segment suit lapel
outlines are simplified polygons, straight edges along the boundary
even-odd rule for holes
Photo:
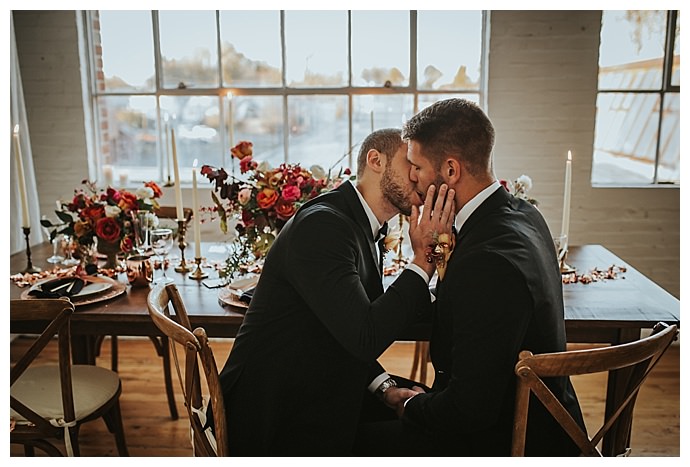
[[[456,236],[456,250],[459,246],[461,249],[463,240],[470,231],[475,227],[480,224],[483,218],[501,206],[511,203],[511,199],[515,199],[504,189],[499,188],[474,211],[465,222]]]
[[[369,220],[359,199],[358,194],[353,190],[357,190],[352,183],[342,183],[336,190],[342,192],[348,208],[352,214],[355,221],[361,230],[367,240],[371,256],[378,270],[379,255],[377,251],[376,245],[373,240]]]

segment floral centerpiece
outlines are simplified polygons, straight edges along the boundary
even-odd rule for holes
[[[527,194],[527,193],[533,186],[531,178],[528,176],[523,174],[514,181],[504,180],[500,180],[501,185],[509,192],[518,198],[523,199],[534,205],[536,207],[538,207],[539,203],[538,201]]]
[[[130,253],[134,246],[134,232],[132,220],[134,214],[142,210],[152,212],[159,207],[157,201],[162,195],[161,188],[154,182],[147,182],[134,192],[123,189],[117,190],[111,187],[99,190],[93,182],[84,179],[82,188],[76,189],[72,201],[60,203],[60,209],[55,212],[62,223],[54,225],[48,220],[41,220],[43,227],[55,227],[51,233],[51,239],[58,234],[68,235],[76,240],[78,247],[91,247],[96,244],[97,249],[108,256],[106,267],[115,267],[113,256],[119,252]]]
[[[253,144],[248,141],[242,141],[231,149],[232,156],[239,160],[241,178],[237,178],[227,173],[225,169],[206,165],[202,166],[201,173],[215,184],[211,195],[216,206],[202,210],[218,216],[222,232],[230,235],[231,252],[227,260],[224,272],[228,274],[243,270],[252,262],[265,256],[280,230],[305,202],[340,185],[346,178],[354,179],[349,169],[344,169],[333,177],[318,166],[313,166],[308,170],[297,164],[284,163],[274,169],[264,162],[260,163],[254,159]]]

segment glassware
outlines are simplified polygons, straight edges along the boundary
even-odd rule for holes
[[[52,247],[52,254],[46,261],[53,264],[58,263],[64,260],[64,256],[58,255],[58,248],[60,244],[62,234],[54,235],[51,239],[51,235],[57,227],[55,226],[51,228],[43,225],[43,221],[48,220],[47,216],[43,215],[41,219],[41,224],[43,232],[47,235],[50,240]]]
[[[149,248],[149,212],[144,210],[142,211],[134,211],[132,214],[132,223],[134,231],[135,241],[134,249],[138,255],[144,255]]]
[[[161,260],[161,268],[163,273],[161,277],[159,277],[152,282],[155,284],[165,284],[174,282],[174,279],[167,276],[166,274],[165,259],[167,255],[172,248],[174,239],[172,229],[166,228],[157,228],[159,229],[154,229],[149,232],[151,246],[154,252]]]
[[[67,266],[73,266],[79,264],[80,262],[78,259],[74,258],[73,253],[77,247],[77,243],[73,236],[67,235],[63,235],[60,243],[63,251],[65,255],[65,259],[60,263]]]

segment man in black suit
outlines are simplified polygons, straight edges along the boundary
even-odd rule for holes
[[[348,455],[351,451],[362,400],[376,359],[421,312],[430,310],[429,277],[434,273],[434,265],[425,261],[424,249],[431,242],[434,230],[451,231],[453,207],[451,200],[444,211],[441,207],[446,194],[453,200],[453,192],[442,186],[433,211],[439,216],[419,216],[418,204],[422,203],[409,180],[410,165],[406,158],[407,146],[401,138],[399,128],[375,131],[363,141],[358,158],[357,186],[347,181],[337,188],[305,204],[281,231],[268,254],[252,300],[220,378],[225,400],[230,451],[234,455]],[[386,221],[401,212],[411,215],[410,237],[415,254],[413,262],[384,293],[375,238]],[[429,201],[424,207],[425,213],[433,212]]]
[[[491,157],[494,140],[494,129],[489,119],[477,105],[462,99],[450,99],[432,104],[410,119],[404,127],[403,136],[408,142],[408,159],[412,165],[411,178],[420,194],[431,184],[445,183],[455,190],[455,204],[457,209],[455,247],[448,261],[444,277],[437,283],[430,352],[436,375],[431,392],[392,386],[381,397],[389,407],[395,408],[401,419],[365,425],[360,431],[355,453],[367,455],[413,455],[502,456],[510,454],[516,379],[513,369],[520,351],[526,349],[536,353],[564,351],[566,344],[561,276],[551,234],[540,212],[531,204],[508,193],[494,177]],[[530,405],[526,454],[548,456],[577,454],[575,446],[534,397]],[[548,385],[578,423],[584,426],[579,403],[568,377],[549,380]]]

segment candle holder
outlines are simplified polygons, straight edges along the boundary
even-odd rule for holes
[[[171,178],[169,174],[168,173],[167,180],[163,186],[165,187],[169,187],[174,186],[174,183]]]
[[[208,275],[208,274],[204,272],[203,271],[201,267],[202,258],[198,257],[194,259],[196,265],[194,271],[189,274],[189,277],[196,280],[201,280],[209,276]]]
[[[559,265],[561,274],[570,274],[576,272],[576,268],[568,264],[567,265],[566,259],[568,251],[567,249],[562,251],[563,252],[560,258],[559,259]]]
[[[22,227],[25,239],[26,245],[27,267],[21,272],[26,273],[36,273],[41,272],[41,268],[36,267],[32,265],[31,256],[30,243],[29,241],[30,227]]]
[[[184,273],[191,270],[188,266],[185,259],[184,251],[187,245],[186,240],[186,227],[187,223],[185,219],[176,219],[178,226],[178,244],[180,249],[181,255],[181,260],[178,266],[174,267],[176,272]]]

